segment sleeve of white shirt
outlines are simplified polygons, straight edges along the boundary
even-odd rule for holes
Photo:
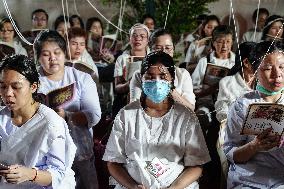
[[[227,118],[228,111],[230,103],[230,92],[227,88],[228,82],[227,83],[228,78],[226,77],[222,79],[221,79],[219,83],[219,90],[217,100],[215,103],[216,115],[217,120],[220,122]]]
[[[202,131],[198,119],[192,111],[192,114],[188,120],[187,124],[186,128],[187,126],[185,137],[185,148],[184,165],[187,166],[191,166],[202,165],[210,161],[210,157]]]
[[[130,102],[136,101],[136,100],[140,99],[140,98],[142,91],[142,84],[140,71],[135,71],[132,78],[130,82]]]
[[[121,163],[127,163],[126,160],[127,158],[125,152],[125,128],[124,123],[120,120],[121,110],[116,117],[114,121],[113,127],[107,144],[103,158],[104,161],[107,161]]]
[[[82,79],[81,88],[82,86],[82,94],[80,100],[81,107],[81,111],[86,115],[88,122],[88,127],[90,128],[97,124],[99,121],[101,117],[101,111],[98,94],[97,92],[97,88],[95,83],[89,74],[83,74],[85,75]]]
[[[227,158],[230,162],[234,163],[233,156],[234,153],[237,148],[245,144],[247,140],[246,136],[240,134],[245,117],[247,108],[244,105],[243,100],[238,100],[232,104],[229,111],[227,120],[227,124],[225,128],[225,139],[223,147],[224,147],[224,153],[226,154]]]
[[[124,55],[122,55],[124,54],[120,55],[117,59],[115,63],[114,73],[114,77],[124,76],[123,75],[123,63]]]
[[[190,75],[188,71],[183,68],[176,68],[176,76],[181,78],[177,78],[179,83],[180,87],[177,88],[177,90],[180,94],[181,96],[186,98],[191,104],[195,106],[195,102],[196,102],[195,98],[195,94],[193,93],[193,89],[192,80]]]
[[[192,42],[189,47],[187,51],[186,56],[184,62],[190,62],[191,61],[194,54],[195,46],[195,42]]]
[[[206,69],[207,65],[207,59],[208,58],[204,57],[200,59],[194,71],[191,76],[193,85],[195,87],[200,87],[202,85]]]

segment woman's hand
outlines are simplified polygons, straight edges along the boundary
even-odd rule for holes
[[[146,187],[142,185],[136,185],[135,189],[146,189]]]
[[[28,168],[27,167],[15,164],[16,165],[11,165],[8,170],[1,170],[0,173],[3,177],[4,176],[8,183],[17,184],[27,181],[33,180],[36,175],[36,171],[34,169]]]
[[[108,49],[103,49],[101,53],[101,55],[102,59],[103,59],[109,63],[113,63],[115,58],[114,57],[110,52]]]
[[[280,136],[275,134],[273,135],[270,133],[272,129],[270,128],[267,129],[262,132],[262,133],[255,137],[255,138],[252,142],[251,140],[251,144],[255,149],[257,151],[266,151],[274,147],[275,147],[279,146],[280,142]]]

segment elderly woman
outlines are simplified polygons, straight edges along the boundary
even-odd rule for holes
[[[238,99],[231,105],[227,120],[227,125],[225,135],[224,151],[230,163],[227,184],[228,188],[284,188],[284,173],[283,171],[284,166],[283,146],[278,148],[280,141],[280,136],[272,133],[270,129],[266,129],[260,134],[256,136],[250,135],[240,135],[245,120],[249,105],[253,103],[269,103],[284,104],[284,100],[282,92],[284,88],[284,75],[283,71],[284,65],[284,55],[283,53],[284,47],[282,43],[273,43],[266,41],[258,44],[255,51],[255,59],[256,63],[259,67],[256,74],[258,82],[255,91],[246,94],[242,97]]]
[[[74,173],[71,168],[75,155],[76,148],[69,133],[68,127],[65,121],[51,109],[35,100],[35,96],[39,85],[39,76],[33,62],[23,55],[15,55],[10,57],[6,57],[1,63],[0,68],[0,94],[5,106],[0,109],[0,142],[1,146],[0,157],[0,162],[8,167],[1,166],[0,171],[2,178],[0,184],[0,188],[11,189],[38,189],[42,188],[53,189],[75,189],[75,184]]]
[[[195,102],[195,96],[193,92],[192,81],[189,73],[185,69],[181,68],[175,67],[175,79],[174,84],[175,88],[171,92],[172,97],[175,101],[180,103],[194,110]],[[172,57],[173,57],[174,51],[174,46],[172,36],[169,32],[164,29],[157,29],[151,34],[150,38],[149,45],[152,51],[162,51],[168,54]],[[141,94],[142,90],[142,84],[140,71],[136,71],[133,75],[133,76],[130,83],[130,102],[140,99]]]
[[[174,88],[175,70],[174,63],[172,57],[163,52],[159,51],[151,53],[144,58],[141,68],[143,94],[140,99],[125,106],[118,114],[115,120],[112,132],[109,139],[103,159],[108,162],[107,164],[110,173],[115,180],[116,189],[123,188],[172,188],[176,189],[181,188],[199,188],[197,181],[202,172],[202,165],[209,161],[210,159],[198,120],[193,111],[178,103],[175,103],[169,95],[170,91]]]
[[[224,187],[226,179],[228,170],[228,162],[226,157],[223,151],[224,137],[226,123],[229,106],[239,97],[255,88],[255,78],[254,74],[258,68],[258,65],[255,64],[253,53],[251,53],[255,50],[256,43],[252,42],[245,42],[240,45],[235,60],[235,64],[231,70],[229,75],[220,80],[219,86],[219,90],[217,100],[215,103],[216,115],[217,120],[220,122],[220,126],[219,137],[217,143],[217,150],[220,158],[222,169],[223,167],[222,174],[222,183]]]
[[[91,129],[99,122],[101,115],[101,111],[95,82],[93,80],[89,74],[80,71],[68,66],[64,66],[66,54],[66,46],[64,38],[55,31],[49,31],[43,33],[38,39],[35,45],[37,59],[41,65],[40,70],[40,78],[41,84],[39,90],[40,93],[46,94],[57,89],[66,87],[70,88],[71,94],[58,98],[56,99],[59,101],[65,100],[63,102],[54,108],[61,117],[65,118],[71,131],[71,135],[77,147],[77,153],[72,168],[75,172],[77,187],[93,188],[97,188],[96,169],[95,171],[94,163],[93,142]]]
[[[15,50],[15,54],[18,54],[27,55],[27,53],[26,49],[22,46],[20,42],[15,39],[16,38],[16,34],[9,18],[3,18],[0,23],[0,44],[4,44],[13,47]]]

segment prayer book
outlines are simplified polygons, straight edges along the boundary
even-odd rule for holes
[[[52,91],[51,91],[45,95],[46,94],[39,93],[37,94],[40,102],[44,104],[53,109],[59,108],[65,104],[73,99],[75,92],[75,83],[73,83],[71,84],[61,88],[56,89]]]
[[[259,134],[266,129],[270,128],[272,129],[271,133],[273,134],[277,134],[281,136],[283,135],[284,127],[284,105],[280,104],[270,103],[254,103],[249,105],[245,121],[242,129],[241,134],[246,135],[257,135]]]
[[[141,69],[141,65],[144,58],[144,56],[129,56],[127,61],[125,73],[125,80],[127,81],[131,79],[135,71],[139,70]]]
[[[218,84],[221,79],[227,75],[230,69],[226,67],[215,65],[216,64],[207,63],[206,71],[204,76],[203,83],[204,84],[211,86],[214,86]]]
[[[117,48],[117,40],[106,36],[102,36],[100,44],[100,53],[103,54],[104,54],[104,51],[107,50],[114,55],[116,54]]]

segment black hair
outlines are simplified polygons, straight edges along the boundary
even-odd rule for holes
[[[253,65],[253,69],[256,70],[257,70],[261,63],[262,63],[263,59],[266,55],[275,52],[279,52],[280,50],[283,54],[284,50],[284,46],[283,42],[277,41],[271,42],[273,41],[265,41],[258,43],[256,46],[255,51],[253,51],[253,54],[255,63]]]
[[[264,40],[268,37],[266,36],[268,33],[273,23],[278,21],[282,22],[282,25],[283,27],[284,19],[282,16],[278,15],[272,15],[270,16],[266,19],[266,20],[264,28],[263,27],[262,38],[260,39]],[[278,37],[284,38],[284,33],[283,31],[282,36],[280,36]]]
[[[203,38],[206,37],[205,34],[204,29],[206,25],[207,24],[209,24],[207,23],[211,21],[215,21],[219,24],[217,25],[220,25],[220,21],[218,17],[215,15],[210,15],[206,16],[206,17],[202,23],[202,28],[201,35]]]
[[[196,19],[197,25],[199,25],[203,23],[206,19],[206,18],[209,16],[205,14],[201,14],[197,16]]]
[[[170,32],[165,29],[161,28],[157,28],[159,29],[154,30],[151,34],[149,38],[149,47],[151,48],[156,42],[158,37],[165,35],[169,35],[172,39],[173,41],[173,38]]]
[[[153,20],[154,24],[156,23],[155,19],[152,15],[148,14],[144,14],[141,19],[140,22],[141,23],[143,24],[146,19],[149,18]]]
[[[269,16],[269,11],[265,8],[258,8],[260,9],[255,9],[252,16],[252,19],[254,23],[256,22],[257,14],[258,12],[258,15],[263,14],[267,14],[265,15]]]
[[[60,23],[64,22],[64,24],[66,19],[66,22],[69,22],[71,26],[70,20],[71,19],[66,16],[65,16],[65,20],[63,15],[61,15],[57,17],[54,23],[54,30],[58,30],[57,29]]]
[[[18,55],[7,56],[1,60],[3,61],[0,62],[0,72],[4,71],[5,70],[13,70],[19,73],[25,77],[29,82],[31,85],[35,83],[39,86],[39,75],[37,71],[36,67],[33,60],[29,59],[27,56],[18,54]],[[33,93],[33,97],[35,100],[36,94],[36,93]]]
[[[172,57],[166,53],[162,51],[155,51],[157,52],[152,52],[147,55],[143,60],[141,66],[141,76],[143,76],[152,65],[159,63],[163,64],[168,70],[172,78],[172,88],[174,87],[175,73],[175,66],[174,61]]]
[[[229,74],[227,75],[235,75],[237,73],[242,71],[243,65],[243,61],[246,59],[248,59],[248,62],[253,66],[254,62],[255,64],[254,57],[253,51],[254,51],[257,44],[258,43],[252,42],[245,42],[239,45],[239,50],[236,51],[235,61],[235,65],[231,68]],[[255,69],[254,71],[256,71]]]
[[[41,53],[43,44],[45,42],[53,42],[57,44],[65,54],[67,49],[66,45],[66,41],[65,40],[57,31],[49,30],[50,31],[45,31],[41,33],[41,34],[36,40],[34,46],[35,52],[36,50],[37,59],[38,59]]]
[[[86,26],[86,31],[89,32],[94,22],[99,22],[102,28],[102,36],[103,34],[103,24],[101,20],[99,18],[95,17],[90,17],[92,18],[87,19]]]
[[[43,9],[37,9],[33,11],[31,15],[31,19],[33,19],[34,14],[42,12],[44,13],[47,19],[48,22],[49,16],[45,10]]]
[[[70,18],[70,23],[72,28],[74,26],[73,19],[76,18],[79,20],[81,28],[84,29],[84,23],[81,17],[77,15],[72,15]]]

